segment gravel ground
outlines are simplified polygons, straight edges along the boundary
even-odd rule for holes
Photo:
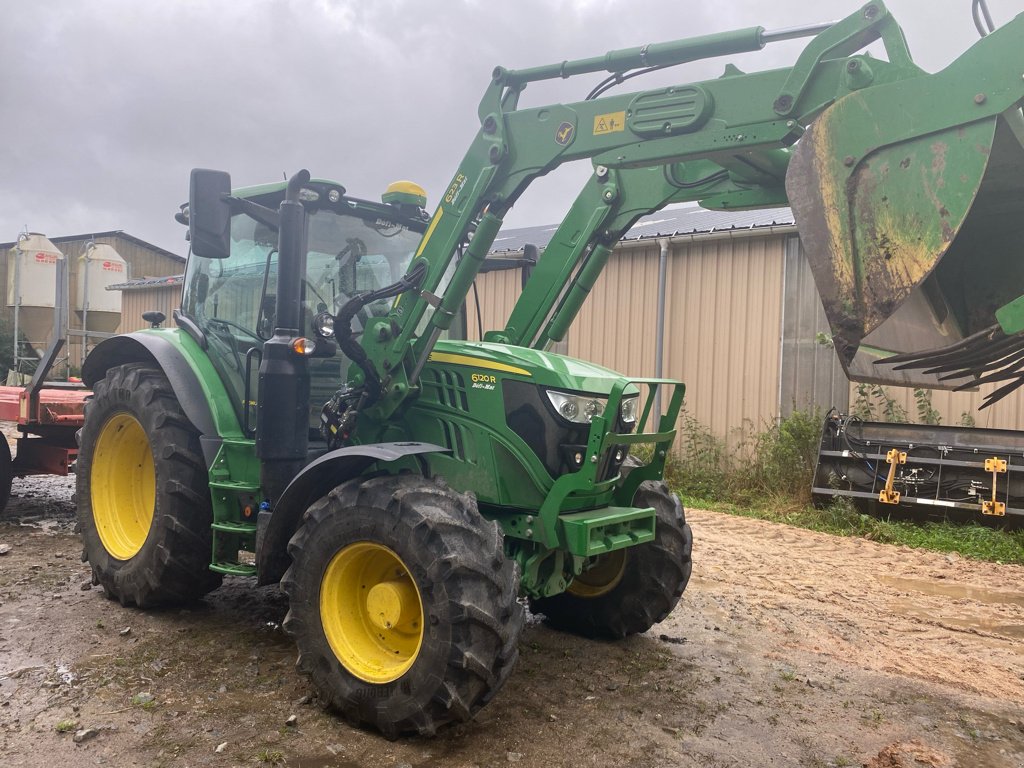
[[[436,738],[392,742],[349,727],[321,707],[294,668],[294,646],[279,628],[287,606],[280,591],[232,579],[205,600],[182,609],[145,612],[121,607],[91,585],[74,527],[73,486],[68,478],[16,480],[15,494],[0,526],[0,635],[0,751],[5,766],[310,766],[346,768],[453,766],[868,766],[872,768],[1024,766],[1024,569],[899,548],[702,511],[689,512],[696,536],[694,579],[675,613],[649,633],[617,643],[593,642],[554,632],[535,616],[521,638],[522,661],[503,690],[471,723],[446,729]]]

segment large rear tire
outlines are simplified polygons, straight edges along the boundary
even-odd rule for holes
[[[666,618],[676,605],[688,583],[692,568],[692,534],[679,498],[670,491],[665,483],[648,481],[641,484],[633,500],[634,507],[653,507],[656,511],[656,533],[653,541],[600,556],[591,568],[572,581],[566,592],[551,597],[531,600],[531,612],[543,614],[553,628],[593,638],[619,638],[646,631]]]
[[[518,578],[514,564],[504,557],[501,527],[480,517],[473,499],[425,477],[406,475],[354,479],[338,487],[309,508],[288,549],[293,562],[281,583],[290,601],[284,629],[295,638],[299,652],[297,667],[311,678],[322,699],[354,725],[373,727],[391,739],[407,733],[432,734],[445,723],[468,720],[502,687],[518,657],[517,643],[525,613],[517,600]]]
[[[220,585],[222,576],[209,570],[212,547],[212,515],[207,473],[197,431],[183,412],[164,373],[151,365],[136,363],[113,367],[94,388],[94,396],[87,402],[77,464],[78,519],[94,581],[119,602],[144,607],[195,600]]]

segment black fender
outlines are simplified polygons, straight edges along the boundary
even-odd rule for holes
[[[376,462],[390,462],[411,456],[450,450],[437,445],[418,442],[396,442],[349,446],[329,452],[307,465],[292,479],[272,508],[260,511],[257,517],[256,562],[259,586],[279,582],[290,564],[287,548],[288,542],[298,529],[305,511],[316,501],[329,493],[332,489],[363,472]]]
[[[185,357],[171,342],[156,334],[135,332],[116,336],[103,341],[90,351],[82,366],[82,377],[85,384],[91,388],[104,377],[110,368],[129,363],[139,362],[154,363],[164,372],[178,401],[189,420],[200,433],[204,457],[209,468],[221,443],[212,413],[197,375]]]

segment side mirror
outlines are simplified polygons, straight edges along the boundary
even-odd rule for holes
[[[230,254],[230,218],[231,210],[228,200],[231,190],[230,175],[226,172],[196,168],[192,170],[190,180],[189,205],[189,230],[192,253],[200,257],[214,259],[227,258]]]
[[[151,311],[153,310],[142,313],[142,318],[151,325],[152,328],[159,328],[161,324],[165,321],[166,317],[161,311]]]

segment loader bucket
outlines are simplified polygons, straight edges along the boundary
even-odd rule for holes
[[[899,369],[896,364],[875,364],[891,355],[946,348],[995,325],[995,310],[1024,294],[1024,120],[1018,106],[1024,95],[1024,48],[1020,42],[1021,16],[1012,25],[1017,31],[1007,38],[1005,28],[978,43],[945,70],[856,91],[838,100],[812,123],[795,148],[785,181],[800,237],[817,284],[841,362],[851,380],[950,389],[969,381],[974,368],[968,364],[956,379],[944,379],[954,367],[933,372],[927,362],[916,370]],[[967,345],[971,364],[978,356],[976,346]]]

